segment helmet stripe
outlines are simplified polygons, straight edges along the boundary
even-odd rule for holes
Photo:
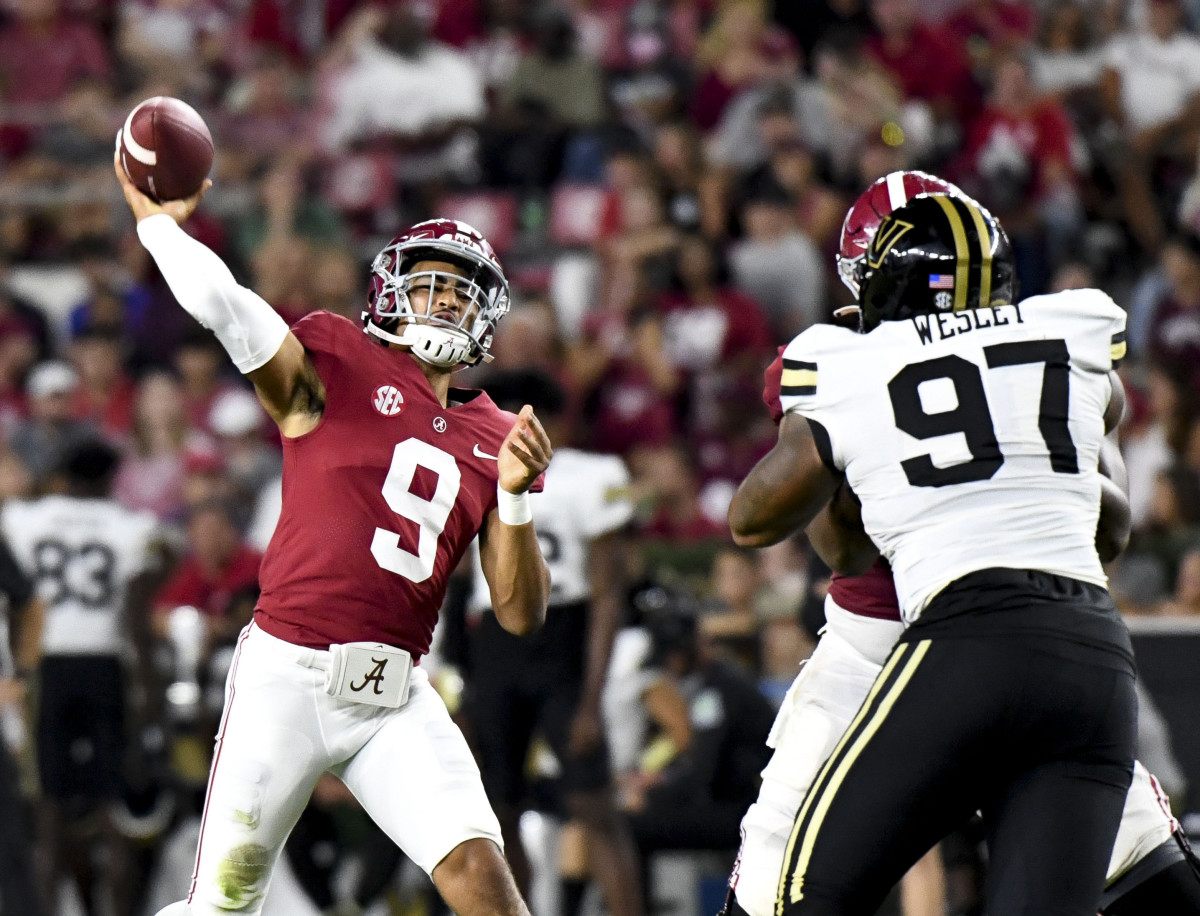
[[[905,172],[895,171],[887,174],[886,179],[886,185],[888,192],[890,205],[892,210],[898,209],[909,201],[904,182]]]
[[[993,248],[991,236],[983,216],[978,207],[965,198],[962,202],[970,214],[975,226],[979,242],[981,254],[980,287],[978,307],[983,307],[991,304],[991,292],[993,276]]]
[[[970,262],[970,257],[964,220],[955,206],[955,201],[946,195],[930,195],[944,210],[951,228],[955,245],[956,261],[956,272],[953,311],[957,312],[965,309],[967,305]]]

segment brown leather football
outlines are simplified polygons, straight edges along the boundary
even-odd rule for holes
[[[209,129],[197,111],[185,102],[172,97],[156,96],[141,102],[129,115],[118,136],[118,150],[122,167],[133,182],[142,192],[159,202],[185,198],[198,191],[213,165],[214,145]]]

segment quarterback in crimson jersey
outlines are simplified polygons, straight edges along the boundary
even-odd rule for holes
[[[284,440],[284,508],[263,562],[256,624],[272,635],[292,643],[324,649],[330,644],[367,639],[401,647],[418,657],[427,652],[448,576],[496,503],[497,457],[515,418],[493,405],[486,393],[451,390],[451,407],[443,407],[417,363],[377,344],[351,321],[322,311],[303,318],[293,329],[321,378],[337,379],[338,385],[327,385],[323,419],[310,433]]]
[[[283,434],[283,512],[262,567],[262,594],[253,622],[241,634],[231,669],[209,782],[192,885],[186,900],[162,910],[159,916],[260,914],[280,850],[320,777],[327,771],[341,778],[388,836],[430,875],[451,908],[462,916],[529,916],[503,856],[501,832],[465,741],[418,662],[427,651],[448,576],[477,533],[483,570],[500,625],[523,636],[544,620],[550,587],[527,496],[549,464],[552,446],[529,405],[516,416],[499,410],[483,393],[451,388],[453,371],[486,359],[496,324],[509,308],[508,283],[489,243],[471,227],[449,219],[421,223],[396,238],[377,255],[363,327],[327,313],[313,313],[290,330],[265,301],[238,283],[215,254],[179,229],[204,194],[159,205],[138,192],[115,160],[116,171],[140,234],[180,304],[220,340]]]

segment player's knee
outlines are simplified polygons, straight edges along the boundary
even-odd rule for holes
[[[444,896],[447,890],[466,888],[485,891],[496,891],[501,898],[513,880],[503,853],[498,845],[490,839],[474,838],[458,844],[434,869],[432,877]]]
[[[157,916],[191,916],[191,911],[187,901],[181,901],[173,903],[158,911]]]
[[[453,879],[464,880],[483,877],[504,864],[503,854],[494,842],[481,838],[474,838],[460,843],[444,858],[438,864],[434,870],[438,875]]]
[[[432,870],[432,878],[443,898],[453,911],[461,916],[529,916],[529,912],[521,897],[500,847],[490,839],[476,837],[460,843]]]
[[[210,891],[212,904],[222,911],[240,912],[254,909],[263,900],[270,877],[270,852],[264,845],[248,842],[233,847],[218,861]]]

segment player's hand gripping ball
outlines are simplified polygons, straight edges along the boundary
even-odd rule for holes
[[[199,191],[212,167],[214,156],[214,145],[209,129],[197,111],[188,104],[172,97],[157,96],[139,103],[130,114],[117,136],[117,152],[120,163],[126,174],[140,191],[157,202],[187,198]]]

